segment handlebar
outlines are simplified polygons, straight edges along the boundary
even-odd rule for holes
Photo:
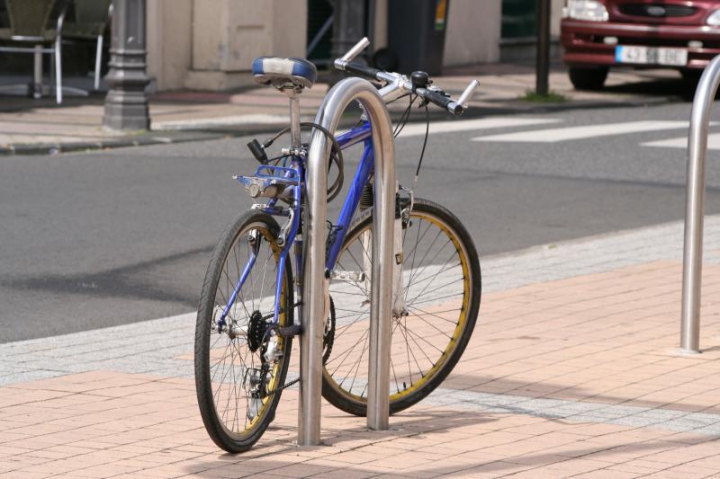
[[[366,77],[372,80],[381,81],[377,76],[383,71],[358,63],[351,62],[353,63],[346,63],[342,69],[346,71],[350,72],[354,74]]]
[[[468,102],[479,85],[478,80],[473,80],[463,92],[458,99],[454,100],[439,88],[428,84],[421,87],[411,81],[407,76],[397,73],[388,72],[351,61],[358,55],[370,44],[367,38],[364,38],[354,46],[341,58],[335,60],[334,65],[336,69],[345,71],[365,77],[371,80],[380,82],[386,85],[379,92],[386,101],[390,101],[409,92],[413,92],[428,102],[433,103],[455,115],[462,115],[468,107]]]

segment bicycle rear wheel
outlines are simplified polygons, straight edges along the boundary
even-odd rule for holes
[[[274,218],[262,212],[251,211],[242,215],[224,232],[213,253],[205,279],[197,317],[195,345],[195,373],[197,397],[203,422],[212,440],[221,448],[232,453],[246,451],[261,437],[274,417],[274,413],[279,401],[290,361],[291,338],[278,335],[270,326],[273,318],[278,265],[281,249],[277,242],[279,227]],[[293,324],[292,273],[288,262],[282,282],[279,319],[280,328]],[[245,279],[242,287],[235,291],[243,275]]]
[[[403,277],[404,313],[393,312],[390,375],[390,414],[396,413],[417,403],[433,391],[450,373],[460,358],[470,338],[478,316],[481,293],[480,264],[471,237],[459,220],[445,208],[430,201],[418,199],[403,230],[403,250],[404,254]],[[370,209],[356,221],[348,234],[334,269],[342,280],[332,280],[330,294],[336,313],[332,353],[326,361],[323,376],[323,395],[331,404],[351,414],[362,416],[367,414],[367,382],[369,339],[371,246],[372,242],[372,217]]]

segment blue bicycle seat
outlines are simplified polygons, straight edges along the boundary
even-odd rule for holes
[[[253,62],[252,67],[252,71],[255,82],[264,85],[271,85],[280,88],[291,84],[298,87],[304,87],[311,88],[317,79],[317,70],[314,64],[304,59],[294,58],[268,57],[257,57]]]

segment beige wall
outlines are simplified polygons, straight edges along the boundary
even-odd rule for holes
[[[291,56],[305,58],[307,42],[307,15],[308,11],[307,0],[274,0],[273,48],[272,55]]]
[[[307,8],[306,0],[194,0],[194,5],[192,70],[187,74],[186,87],[213,90],[231,88],[249,83],[253,80],[247,73],[255,57],[263,55],[294,56],[304,56],[306,42]]]
[[[148,74],[155,79],[155,88],[159,90],[169,90],[183,88],[186,75],[191,65],[191,50],[193,37],[191,29],[192,23],[192,8],[193,0],[147,0],[147,28]]]
[[[248,72],[253,58],[262,55],[305,56],[307,19],[307,0],[148,0],[148,71],[156,80],[156,89],[165,90],[187,88],[210,90],[222,90],[252,83]],[[449,7],[444,62],[446,66],[497,62],[500,56],[501,9],[503,0],[449,0]],[[376,0],[378,14],[375,21],[375,49],[387,45],[387,0]],[[553,0],[552,35],[559,35],[560,13],[565,0]]]
[[[155,78],[157,90],[192,88],[210,90],[223,90],[250,83],[252,79],[247,73],[254,58],[261,55],[297,56],[304,57],[306,41],[307,15],[307,0],[148,0],[148,73]]]
[[[387,14],[388,8],[388,0],[376,0],[375,35],[373,48],[377,50],[381,48],[387,47],[388,41],[388,18]]]
[[[551,36],[559,37],[560,33],[560,24],[562,9],[564,6],[565,0],[552,0],[551,11]]]
[[[496,62],[500,60],[502,0],[450,0],[447,35],[444,53],[444,65],[448,66]],[[557,38],[560,34],[560,19],[565,0],[552,0],[551,9],[551,36]]]
[[[497,62],[499,58],[499,48],[501,21],[501,0],[450,0],[449,6],[444,53],[444,66]]]

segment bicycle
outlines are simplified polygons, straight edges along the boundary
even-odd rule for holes
[[[372,232],[372,191],[373,159],[370,122],[366,119],[337,138],[317,124],[299,122],[299,94],[315,82],[317,73],[313,63],[300,59],[260,57],[253,62],[253,74],[257,82],[275,87],[290,97],[291,125],[263,143],[253,140],[247,146],[260,164],[254,176],[234,176],[255,199],[263,199],[227,227],[214,250],[204,282],[196,323],[195,354],[196,389],[203,422],[213,442],[230,453],[246,451],[261,437],[273,419],[283,390],[298,382],[299,378],[287,381],[293,337],[302,334],[303,318],[295,319],[296,297],[301,298],[303,209],[307,145],[301,143],[300,126],[312,127],[326,135],[332,144],[330,162],[338,171],[328,190],[328,202],[339,195],[343,185],[343,150],[363,143],[364,150],[338,220],[328,228],[326,266],[329,276],[323,342],[323,396],[339,409],[361,417],[367,413],[367,362]],[[445,208],[433,202],[413,197],[429,133],[429,115],[427,130],[412,189],[401,188],[396,201],[396,224],[402,226],[402,251],[395,251],[394,289],[391,362],[390,414],[406,409],[430,394],[449,374],[466,348],[478,316],[481,292],[480,266],[472,238],[459,220]],[[364,47],[360,43],[334,65],[340,69],[392,87],[380,91],[386,103],[409,96],[409,105],[395,129],[399,134],[417,98],[427,114],[427,103],[433,103],[459,116],[478,82],[473,82],[456,101],[432,84],[425,72],[414,72],[410,79],[401,74],[382,71],[351,61]],[[266,152],[275,140],[289,131],[293,145],[270,159]],[[292,273],[291,249],[297,275]],[[286,218],[282,227],[275,217]]]

